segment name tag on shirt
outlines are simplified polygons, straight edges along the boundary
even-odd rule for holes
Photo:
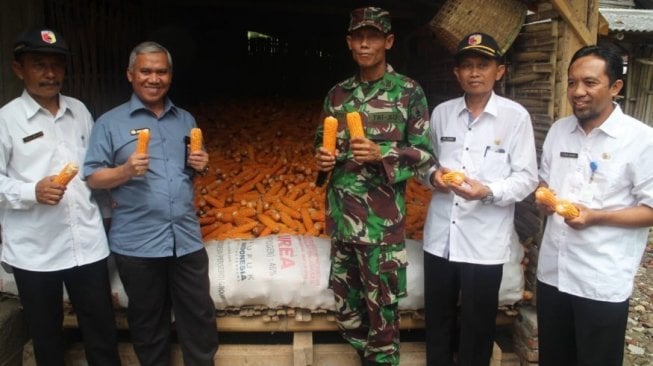
[[[33,134],[25,137],[23,138],[23,142],[26,143],[30,142],[31,141],[44,136],[43,130],[38,132]]]
[[[456,141],[456,137],[448,137],[444,136],[440,138],[440,141],[443,142],[454,142]]]
[[[403,115],[399,113],[393,112],[377,112],[367,115],[367,121],[369,123],[400,123],[404,121]]]
[[[565,158],[572,158],[577,159],[578,157],[578,153],[566,152],[560,152],[560,157]]]

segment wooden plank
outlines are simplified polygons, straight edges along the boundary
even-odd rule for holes
[[[313,365],[313,353],[314,355],[312,332],[295,332],[293,335],[293,366],[300,366]]]
[[[501,366],[502,360],[502,352],[499,346],[495,343],[493,345],[493,350],[492,355],[490,361],[490,366]]]
[[[547,10],[540,10],[534,13],[527,16],[526,21],[528,23],[541,21],[559,17],[558,13],[551,9]]]
[[[244,366],[287,366],[293,364],[293,353],[292,346],[288,345],[236,345],[226,344],[220,346],[215,358],[215,365]],[[179,357],[175,357],[173,366],[183,366]],[[177,344],[173,348],[178,349]]]
[[[214,360],[214,365],[245,366],[282,366],[295,365],[293,359],[293,350],[291,345],[249,344],[221,344]],[[359,366],[360,362],[354,349],[349,344],[315,344],[313,348],[312,363],[301,364],[301,366],[311,365],[316,366]],[[401,342],[401,366],[426,366],[425,344],[421,342]],[[67,366],[87,366],[82,343],[72,343],[66,350],[65,358]],[[519,366],[519,358],[513,353],[505,353],[495,343],[490,366]],[[119,343],[119,350],[122,366],[140,366],[131,344],[125,343]],[[23,366],[36,366],[31,341],[24,347],[23,358]],[[182,354],[178,344],[172,344],[172,348],[170,366],[183,366]]]
[[[552,26],[552,22],[544,22],[542,23],[526,24],[523,28],[523,32],[525,33],[540,32],[550,32]]]
[[[337,331],[338,329],[332,313],[320,313],[316,314],[312,314],[310,321],[298,321],[295,316],[279,316],[279,321],[264,321],[262,316],[257,316],[245,317],[237,315],[221,315],[217,317],[217,328],[219,332],[244,332],[248,333],[265,332],[300,332],[323,331]],[[411,315],[411,313],[401,313],[400,329],[404,330],[413,329],[424,329],[424,319],[418,313]],[[64,328],[78,328],[77,319],[73,311],[69,309],[64,314],[64,319],[63,324]],[[125,310],[117,310],[115,316],[117,328],[121,330],[125,330],[129,329]],[[514,316],[507,315],[504,311],[499,311],[496,320],[496,325],[508,325],[514,323]],[[296,313],[289,309],[288,314]]]
[[[338,344],[315,344],[315,350],[314,361],[316,366],[331,366],[335,365],[340,366],[358,366],[360,363],[358,355],[352,347],[348,345]],[[402,366],[404,362],[404,358],[410,357],[412,348],[415,348],[413,343],[402,343],[401,348]]]
[[[550,52],[534,51],[524,51],[526,52],[521,52],[515,55],[515,60],[521,62],[544,61],[549,61],[550,57]]]
[[[264,320],[264,316],[254,316],[226,315],[217,317],[217,329],[221,332],[298,332],[321,331],[338,331],[337,326],[332,313],[312,314],[308,311],[310,318],[307,318],[305,312],[297,311],[294,316],[278,316],[278,320],[274,321],[268,320]],[[402,314],[400,329],[422,329],[424,326],[424,320],[419,317]],[[66,328],[78,328],[77,318],[72,310],[65,311],[63,326]],[[125,311],[117,310],[115,316],[117,328],[123,330],[129,329],[126,313]],[[497,319],[497,324],[511,323],[512,319],[501,312]],[[299,319],[310,319],[308,320],[297,320]],[[301,314],[299,318],[296,315]]]
[[[526,75],[522,75],[514,77],[509,80],[506,81],[507,85],[514,86],[523,84],[537,80],[542,78],[544,76],[537,74],[524,74]]]
[[[609,23],[605,18],[603,15],[599,14],[598,30],[597,31],[599,35],[604,36],[604,37],[609,35]]]
[[[565,0],[549,0],[553,6],[556,11],[558,11],[563,18],[582,42],[584,45],[588,45],[596,43],[596,34],[592,35],[587,27],[585,22],[578,18],[573,12],[569,5],[569,2]]]

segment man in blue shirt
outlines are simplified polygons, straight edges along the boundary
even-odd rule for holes
[[[207,171],[209,158],[205,151],[189,152],[186,138],[191,128],[196,126],[194,118],[186,111],[175,106],[167,96],[172,77],[172,62],[170,54],[165,48],[155,42],[144,42],[135,47],[130,56],[127,76],[134,92],[129,101],[111,110],[99,118],[93,129],[84,167],[84,174],[90,186],[97,189],[110,189],[113,205],[112,225],[109,235],[110,247],[115,257],[118,270],[129,300],[128,313],[132,341],[141,365],[169,365],[169,354],[171,309],[175,314],[177,332],[185,365],[212,365],[218,346],[214,303],[209,294],[208,258],[202,241],[198,222],[193,205],[193,176]],[[139,131],[149,130],[150,140],[147,154],[135,152]]]

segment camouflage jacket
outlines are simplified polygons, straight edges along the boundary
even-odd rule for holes
[[[323,118],[330,115],[338,119],[337,148],[339,154],[327,188],[327,210],[326,229],[333,239],[362,244],[394,244],[404,241],[405,217],[406,212],[404,194],[407,180],[432,166],[435,161],[429,138],[429,120],[426,99],[422,89],[416,82],[395,72],[389,64],[383,78],[373,83],[362,83],[354,76],[334,86],[329,92],[324,102]],[[366,137],[381,146],[382,161],[373,163],[357,163],[349,149],[349,133],[346,127],[346,112],[358,111],[361,115]],[[319,125],[316,136],[316,148],[322,144],[322,124]]]

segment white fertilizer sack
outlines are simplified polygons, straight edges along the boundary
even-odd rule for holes
[[[300,236],[280,235],[246,240],[209,241],[205,246],[209,257],[209,273],[211,284],[211,294],[217,309],[259,305],[272,308],[281,307],[334,310],[333,292],[328,287],[330,264],[330,240],[323,238]],[[409,264],[407,270],[408,296],[400,300],[399,307],[403,310],[411,310],[422,309],[424,304],[423,253],[421,241],[407,240],[406,244]],[[521,264],[523,248],[514,234],[511,243],[511,261],[505,265],[499,298],[500,305],[511,305],[520,300],[522,296],[524,281]],[[114,303],[122,308],[128,306],[128,300],[112,260],[109,260],[109,270]],[[0,268],[0,292],[17,294],[15,282],[12,274]]]
[[[328,287],[330,267],[330,243],[328,239],[304,236],[279,235],[247,240],[229,240],[221,242],[210,242],[205,246],[208,252],[210,264],[211,294],[218,309],[251,305],[264,305],[268,307],[277,307],[284,306],[311,309],[335,309],[333,293]],[[419,309],[423,307],[424,297],[422,274],[423,256],[420,243],[412,241],[407,242],[409,258],[408,274],[408,296],[400,301],[400,309]]]

